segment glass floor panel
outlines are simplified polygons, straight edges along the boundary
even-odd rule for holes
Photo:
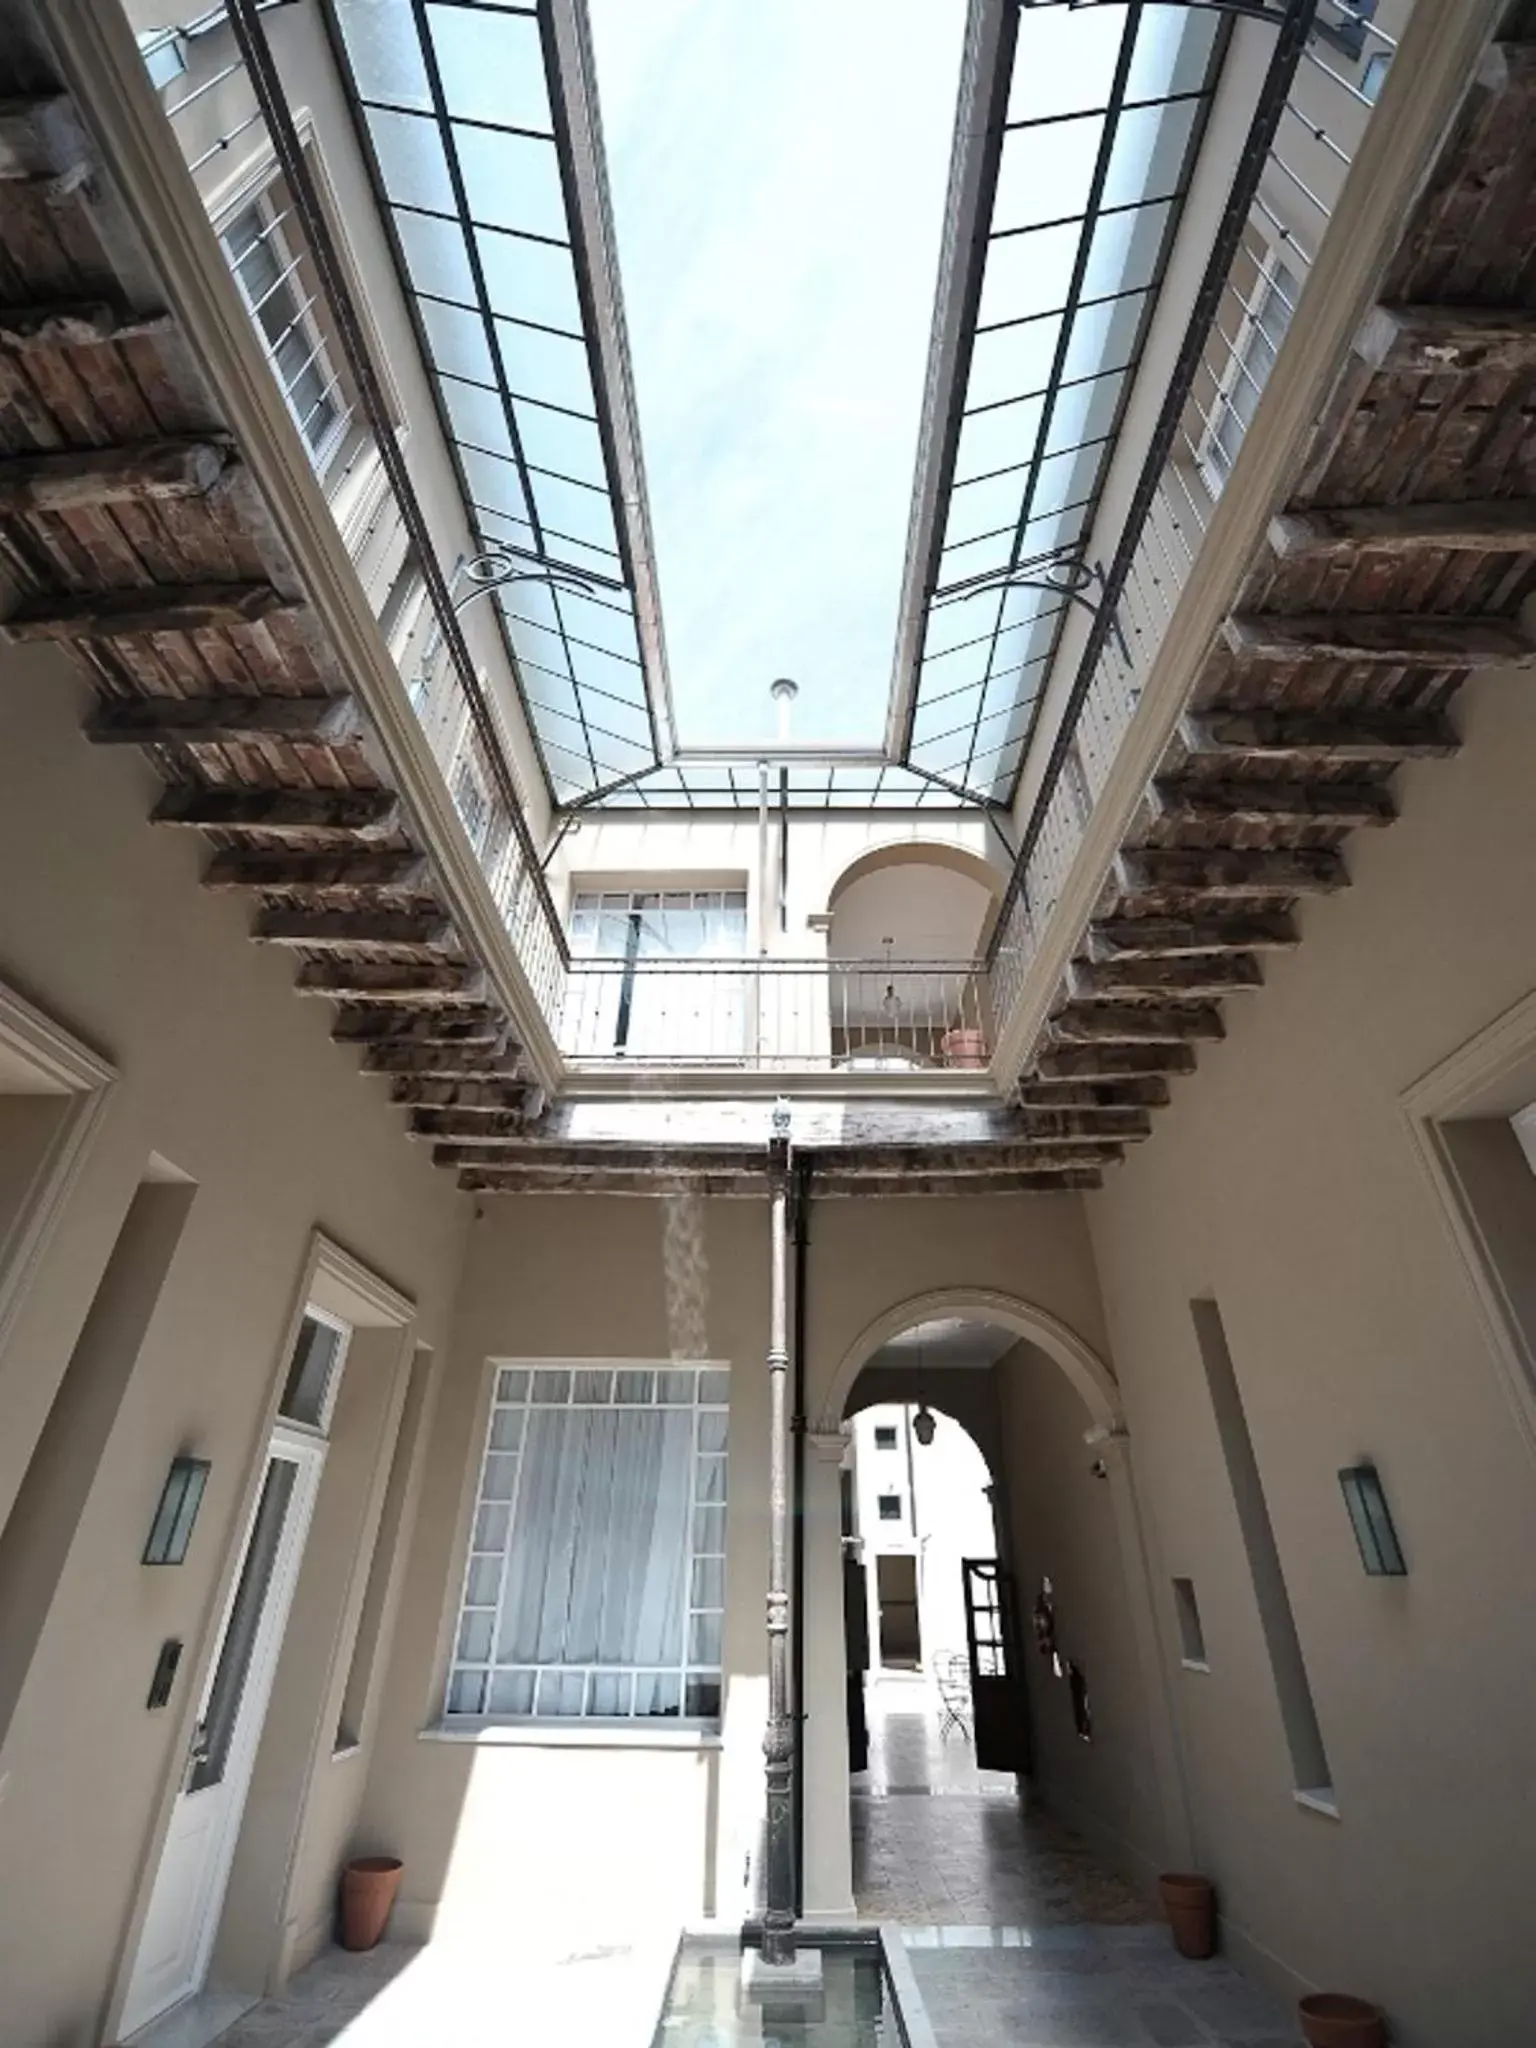
[[[820,1992],[766,2004],[742,1987],[742,1952],[725,1945],[685,1942],[680,1952],[655,2042],[655,2048],[744,2048],[744,2044],[761,2044],[761,2048],[903,2048],[906,2039],[894,2006],[878,1948],[873,1945],[828,1945],[821,1950],[823,1968]]]

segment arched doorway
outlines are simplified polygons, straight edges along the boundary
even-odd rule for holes
[[[1123,1782],[1161,1806],[1161,1840],[1176,1846],[1187,1826],[1126,1435],[1115,1378],[1093,1348],[1059,1318],[1001,1290],[963,1287],[929,1292],[892,1305],[848,1344],[817,1402],[816,1441],[829,1449],[840,1428],[856,1460],[860,1420],[886,1401],[914,1406],[924,1397],[941,1430],[965,1424],[990,1471],[998,1567],[1017,1566],[1009,1675],[1027,1672],[1031,1706],[1022,1710],[1040,1767],[1036,1781],[1046,1805],[1071,1811],[1081,1790],[1116,1797]],[[1059,1821],[1031,1798],[1021,1804],[1013,1772],[980,1781],[976,1751],[946,1728],[931,1667],[923,1674],[932,1694],[921,1750],[910,1739],[896,1769],[874,1770],[879,1739],[871,1740],[868,1775],[851,1779],[847,1866],[857,1910],[877,1917],[1026,1924],[1038,1900],[1040,1854],[1049,1863]],[[1046,1576],[1068,1589],[1060,1684],[1051,1659],[1037,1659],[1029,1617]],[[863,1622],[873,1685],[882,1685],[876,1617]],[[989,1417],[967,1391],[988,1379],[994,1388]],[[1077,1840],[1094,1884],[1108,1876]],[[1127,1916],[1144,1908],[1124,1889],[1115,1894]],[[1066,1506],[1053,1487],[1053,1471],[1074,1494]],[[1092,1684],[1093,1727],[1078,1702]],[[838,1743],[844,1770],[854,1761],[853,1743]],[[817,1773],[829,1796],[828,1757]],[[847,1637],[850,1600],[838,1618]],[[887,1704],[871,1697],[872,1719]]]

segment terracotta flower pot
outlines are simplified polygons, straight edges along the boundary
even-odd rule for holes
[[[987,1063],[987,1053],[984,1032],[973,1028],[956,1028],[945,1033],[940,1044],[946,1067],[962,1069],[984,1069]]]
[[[342,1945],[349,1951],[366,1951],[376,1946],[382,1937],[402,1878],[403,1866],[398,1859],[380,1856],[354,1859],[343,1870],[341,1893],[342,1921]]]
[[[1158,1878],[1160,1896],[1170,1927],[1175,1947],[1180,1955],[1195,1960],[1207,1959],[1214,1953],[1216,1942],[1216,1906],[1214,1889],[1209,1880],[1197,1874],[1167,1873]]]
[[[1384,2048],[1387,2039],[1384,2015],[1379,2007],[1365,2000],[1341,1993],[1320,1992],[1306,1996],[1299,2001],[1298,2014],[1303,2035],[1310,2048]]]

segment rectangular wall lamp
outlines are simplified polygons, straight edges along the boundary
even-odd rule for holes
[[[1366,1574],[1373,1576],[1403,1576],[1407,1574],[1406,1561],[1397,1537],[1380,1478],[1373,1464],[1365,1462],[1340,1470],[1338,1476]]]
[[[211,1467],[209,1461],[180,1455],[173,1459],[154,1518],[142,1559],[145,1565],[181,1565],[184,1561]]]

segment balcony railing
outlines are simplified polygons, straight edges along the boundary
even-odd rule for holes
[[[570,962],[559,1040],[565,1058],[580,1066],[705,1067],[725,1070],[872,1073],[985,1070],[992,1041],[986,970],[978,963],[760,958],[579,960]]]
[[[495,707],[467,643],[461,612],[481,586],[444,568],[408,469],[386,377],[328,215],[320,177],[295,122],[265,29],[273,0],[226,0],[179,28],[140,39],[150,74],[279,392],[376,616],[535,998],[551,1027],[561,1011],[567,946],[526,818]]]
[[[1225,482],[1258,404],[1279,346],[1300,304],[1398,39],[1377,23],[1375,1],[1321,0],[1321,5],[1291,5],[1281,26],[1245,155],[1108,578],[1103,603],[1058,726],[997,924],[990,956],[999,1024],[1012,1013],[1079,853]],[[1393,8],[1399,31],[1408,9]]]

